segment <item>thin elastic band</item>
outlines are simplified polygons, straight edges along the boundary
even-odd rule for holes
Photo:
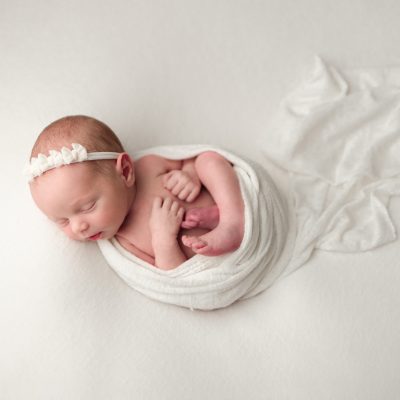
[[[117,159],[121,153],[113,152],[92,152],[88,153],[85,147],[76,143],[72,143],[72,150],[64,147],[60,151],[50,150],[48,156],[41,153],[36,157],[33,157],[24,169],[24,173],[29,182],[47,171],[62,166],[80,162],[89,161],[106,160]]]

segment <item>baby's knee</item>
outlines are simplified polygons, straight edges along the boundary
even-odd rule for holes
[[[196,161],[196,166],[198,167],[211,166],[216,164],[214,163],[227,163],[229,164],[227,160],[222,156],[218,153],[214,151],[206,151],[197,156]]]

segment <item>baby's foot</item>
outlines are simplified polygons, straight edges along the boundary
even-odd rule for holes
[[[187,229],[197,228],[214,229],[218,225],[219,221],[219,210],[217,206],[212,206],[210,207],[194,208],[187,210],[183,221],[180,227]]]
[[[182,238],[182,242],[185,246],[190,247],[193,251],[197,253],[198,251],[208,245],[207,244],[207,243],[201,239],[199,238],[201,237],[183,235]]]
[[[239,247],[243,237],[243,226],[239,224],[229,226],[225,226],[220,224],[213,230],[199,237],[183,235],[182,237],[182,241],[184,245],[191,248],[195,253],[210,256],[215,256],[230,252],[235,250]]]

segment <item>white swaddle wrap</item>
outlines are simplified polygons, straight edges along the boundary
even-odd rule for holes
[[[99,246],[110,266],[133,288],[153,299],[194,309],[209,310],[228,306],[236,300],[253,296],[272,284],[285,269],[293,244],[293,231],[288,228],[292,226],[289,220],[291,214],[266,171],[256,164],[247,162],[231,153],[208,146],[171,146],[150,149],[133,155],[135,160],[146,154],[155,154],[171,159],[183,159],[193,157],[204,151],[213,150],[218,152],[232,163],[239,179],[245,207],[245,222],[244,237],[238,250],[221,256],[211,257],[196,255],[176,268],[168,271],[161,270],[138,258],[121,247],[116,239],[98,241]]]
[[[284,100],[274,124],[269,130],[261,150],[280,167],[289,172],[292,192],[284,193],[284,201],[263,169],[227,152],[206,147],[176,147],[152,149],[148,151],[170,158],[183,159],[207,150],[216,150],[233,163],[239,178],[245,205],[245,235],[240,248],[233,253],[218,257],[195,256],[174,270],[162,271],[135,257],[120,247],[116,241],[100,241],[99,245],[108,262],[129,285],[153,299],[192,308],[209,309],[224,307],[237,300],[255,295],[275,282],[278,277],[286,276],[306,262],[315,248],[331,251],[351,252],[369,250],[394,240],[397,235],[388,210],[390,196],[400,195],[400,68],[348,71],[346,79],[336,70],[317,59],[309,76],[302,85]]]

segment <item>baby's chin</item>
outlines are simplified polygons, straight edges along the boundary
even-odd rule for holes
[[[107,240],[112,239],[115,235],[117,233],[111,233],[101,232],[101,236],[96,240]]]
[[[112,233],[101,231],[102,232],[97,232],[97,233],[89,237],[84,238],[74,237],[67,235],[68,238],[80,242],[95,242],[99,240],[106,240],[110,239],[114,236]]]

